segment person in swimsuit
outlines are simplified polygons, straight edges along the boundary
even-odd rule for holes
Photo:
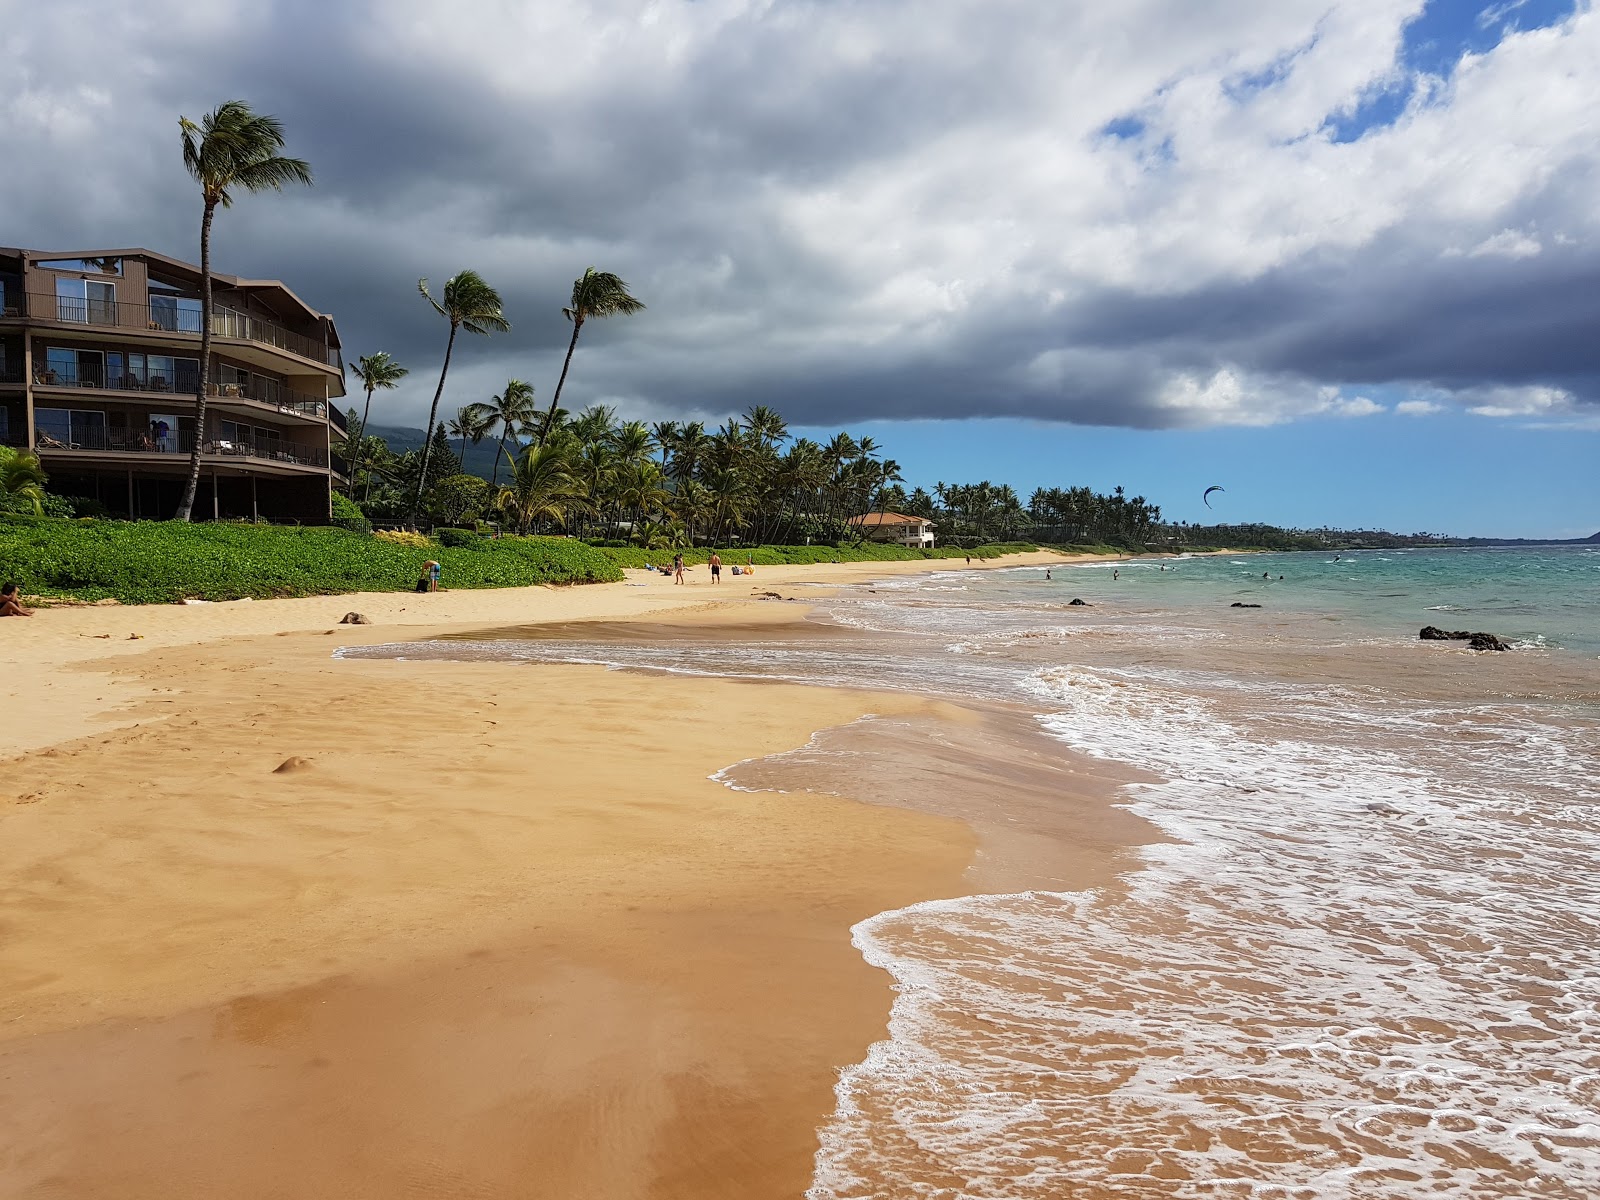
[[[720,557],[717,553],[713,552],[709,558],[709,562],[713,584],[720,584],[720,575],[722,563]]]
[[[16,584],[8,582],[0,590],[0,616],[18,616],[29,617],[33,616],[33,610],[24,607],[21,602],[21,596]]]
[[[673,566],[675,580],[675,584],[682,584],[685,582],[684,575],[684,565],[682,552],[675,554]]]

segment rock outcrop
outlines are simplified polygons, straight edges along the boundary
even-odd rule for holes
[[[1421,629],[1419,636],[1421,640],[1467,641],[1470,649],[1477,651],[1506,651],[1511,649],[1511,645],[1495,635],[1486,632],[1446,631],[1433,626],[1428,626]]]
[[[1233,602],[1229,607],[1236,608],[1261,608],[1262,606],[1258,603]]]

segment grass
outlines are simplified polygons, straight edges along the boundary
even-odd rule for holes
[[[186,598],[220,600],[412,589],[428,559],[441,562],[447,588],[486,588],[618,580],[623,577],[616,563],[579,541],[557,538],[504,538],[460,548],[406,546],[336,528],[262,527],[244,525],[44,519],[12,519],[0,522],[0,580],[15,581],[26,595],[93,600],[113,598],[125,604],[170,603]]]
[[[621,580],[623,569],[670,563],[673,552],[619,547],[596,548],[572,538],[481,538],[455,548],[421,538],[415,543],[335,528],[275,527],[212,523],[138,522],[0,517],[0,580],[16,582],[25,595],[91,601],[110,598],[125,604],[170,603],[184,599],[221,600],[411,590],[429,558],[441,562],[446,589],[470,589]],[[888,545],[730,548],[720,550],[728,566],[752,559],[760,566],[848,562],[983,559],[1037,549],[1030,543],[1007,543],[964,549],[917,550]],[[703,548],[684,552],[688,564],[704,564],[711,551]]]
[[[942,548],[926,550],[870,543],[858,547],[802,546],[720,547],[717,551],[727,566],[753,561],[756,566],[773,566],[842,562],[901,561],[963,559],[967,556],[984,559],[1037,550],[1032,543],[1010,543],[986,545],[970,549]],[[666,549],[644,550],[631,547],[598,547],[595,552],[605,555],[619,566],[629,568],[670,565],[675,551]],[[690,565],[705,564],[713,550],[704,547],[683,551],[685,563]]]

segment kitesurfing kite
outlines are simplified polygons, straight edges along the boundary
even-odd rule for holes
[[[1209,495],[1213,492],[1223,492],[1226,490],[1219,485],[1213,485],[1207,488],[1203,494],[1203,500],[1208,508],[1212,507],[1209,503]]]

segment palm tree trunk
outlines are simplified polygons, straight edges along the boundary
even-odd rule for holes
[[[497,445],[497,450],[491,480],[491,492],[497,485],[498,473],[501,457],[505,450],[505,438],[510,426],[503,430]]]
[[[543,445],[551,430],[559,402],[560,395],[569,371],[571,361],[583,320],[580,315],[574,318],[572,333],[560,376],[547,414],[540,433],[539,446]]]
[[[351,466],[351,482],[353,491],[358,472],[361,454],[367,443],[366,429],[370,413],[370,406],[374,389],[369,386],[366,392],[366,397],[361,424],[359,437],[355,449],[354,461]],[[370,477],[365,490],[366,495],[370,496]]]
[[[452,321],[446,352],[426,428],[417,492],[413,502],[411,517],[414,525],[422,507],[422,499],[426,488],[428,468],[434,429],[439,405],[449,366],[457,329],[456,323]]]
[[[208,199],[205,203],[201,230],[202,320],[199,379],[195,401],[195,428],[187,481],[174,520],[189,522],[195,501],[200,472],[200,448],[204,436],[207,405],[206,384],[209,372],[212,314],[212,284],[210,272],[210,237],[216,203]]]

